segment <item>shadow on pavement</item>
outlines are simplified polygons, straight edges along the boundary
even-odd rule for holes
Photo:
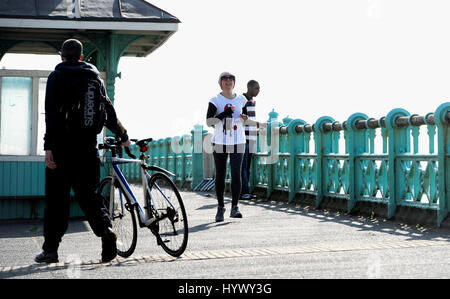
[[[406,236],[410,240],[431,240],[437,238],[442,239],[446,241],[450,241],[450,230],[446,228],[430,228],[400,223],[382,218],[370,217],[358,215],[353,215],[328,209],[316,209],[310,206],[264,199],[258,198],[251,200],[240,200],[238,204],[249,206],[255,205],[273,211],[287,213],[294,215],[298,215],[315,218],[321,222],[329,222],[338,223],[357,228],[361,231],[369,231],[384,233],[394,235]],[[194,192],[199,196],[210,198],[214,198],[215,194],[204,192]],[[214,204],[203,206],[197,209],[211,209],[218,206]]]
[[[418,227],[411,225],[400,223],[385,219],[358,215],[352,215],[337,211],[325,209],[316,209],[312,207],[297,204],[259,199],[248,201],[240,201],[240,205],[256,205],[274,211],[315,218],[321,222],[330,222],[337,223],[357,228],[361,231],[369,231],[385,233],[393,235],[407,236],[407,240],[431,240],[437,238],[442,239],[446,241],[450,241],[450,230],[443,228],[434,228]]]
[[[32,275],[48,273],[55,273],[55,271],[60,271],[65,270],[65,272],[61,272],[53,276],[60,278],[82,278],[82,274],[81,271],[94,270],[103,267],[114,267],[126,266],[135,263],[135,260],[131,259],[118,262],[120,261],[116,260],[108,263],[102,263],[101,261],[95,262],[78,262],[73,263],[69,262],[63,262],[51,264],[34,264],[23,266],[10,267],[0,272],[0,279],[12,278],[20,276],[26,278],[27,275]]]
[[[5,238],[13,238],[34,237],[43,235],[43,220],[0,220],[0,239]],[[70,219],[69,224],[66,234],[74,233],[85,232],[90,230],[89,225],[82,219]]]
[[[224,222],[218,222],[220,223],[214,222],[206,223],[198,225],[193,227],[189,227],[189,233],[193,233],[206,230],[213,228],[215,228],[221,226],[225,226],[231,223],[232,222],[226,221]]]

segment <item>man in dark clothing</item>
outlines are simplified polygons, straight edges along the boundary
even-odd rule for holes
[[[102,198],[96,191],[100,177],[100,162],[97,147],[97,137],[95,132],[86,133],[86,131],[67,126],[67,113],[63,108],[78,90],[74,90],[73,82],[88,78],[98,79],[105,96],[106,92],[104,85],[95,66],[82,61],[82,44],[77,40],[71,39],[65,41],[62,46],[61,53],[62,63],[58,64],[48,78],[46,87],[45,108],[46,131],[44,139],[44,144],[46,168],[46,181],[45,185],[47,204],[44,215],[44,237],[43,252],[36,256],[35,261],[50,263],[59,261],[57,251],[62,238],[67,229],[70,209],[70,189],[73,188],[76,197],[92,229],[97,236],[102,238],[102,262],[113,260],[117,255],[116,241],[117,237],[111,230],[111,220]],[[122,139],[124,147],[130,145],[126,131],[118,120],[113,106],[110,100],[106,97],[105,106],[106,117],[105,126]]]

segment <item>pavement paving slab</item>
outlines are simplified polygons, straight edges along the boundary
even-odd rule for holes
[[[450,278],[450,231],[446,229],[416,227],[377,218],[372,219],[328,210],[316,210],[310,207],[259,199],[240,202],[240,209],[243,215],[242,219],[230,218],[231,198],[226,195],[225,202],[227,210],[224,222],[218,223],[214,221],[217,203],[214,193],[181,191],[187,211],[190,230],[188,246],[184,254],[179,258],[170,257],[158,246],[154,237],[147,229],[139,229],[136,250],[130,258],[119,258],[110,263],[100,263],[101,240],[94,235],[87,222],[82,219],[72,219],[59,249],[59,263],[47,265],[34,263],[34,256],[40,252],[43,241],[43,221],[0,221],[0,278],[56,278],[60,279],[75,278],[200,278],[236,279],[250,278]]]

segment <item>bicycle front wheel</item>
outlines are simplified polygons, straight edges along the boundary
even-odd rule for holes
[[[104,200],[104,204],[108,211],[112,222],[112,230],[117,236],[117,247],[118,255],[125,257],[129,257],[134,252],[137,241],[137,227],[135,213],[134,209],[127,199],[119,183],[112,187],[112,177],[106,177],[101,182],[99,188],[99,192],[102,196]]]
[[[169,254],[176,257],[180,256],[185,250],[187,246],[188,236],[188,225],[186,211],[181,197],[175,185],[169,177],[162,173],[156,173],[148,180],[148,185],[151,197],[147,196],[147,205],[148,213],[157,219],[149,227],[156,237],[159,245]]]

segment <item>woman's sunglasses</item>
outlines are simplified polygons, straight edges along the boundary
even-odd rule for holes
[[[231,75],[227,76],[222,76],[221,79],[222,81],[231,80],[235,81],[235,76]]]

